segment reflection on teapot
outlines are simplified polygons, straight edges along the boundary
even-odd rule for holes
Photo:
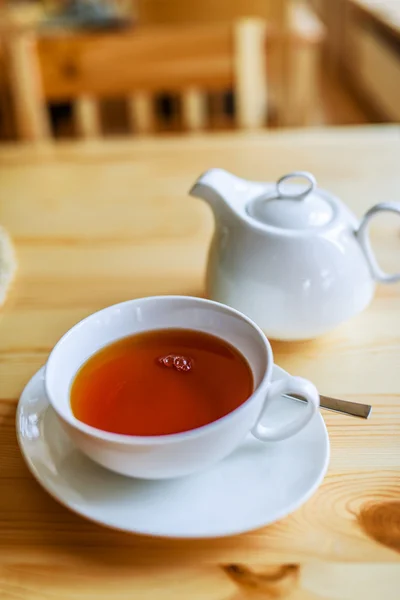
[[[284,340],[300,340],[313,338],[323,334],[364,309],[372,299],[376,281],[390,283],[400,280],[400,274],[388,275],[380,270],[370,246],[368,228],[371,217],[378,212],[388,211],[400,214],[400,203],[379,204],[369,210],[360,222],[340,200],[328,192],[317,188],[315,178],[310,173],[296,172],[285,176],[276,183],[262,183],[243,180],[221,169],[211,169],[197,180],[190,193],[209,203],[215,216],[215,231],[210,250],[207,272],[208,295],[213,299],[229,305],[248,315],[272,338]],[[293,177],[306,179],[307,187],[288,181]]]

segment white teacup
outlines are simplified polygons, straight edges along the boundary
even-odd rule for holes
[[[67,432],[78,448],[96,462],[114,471],[129,476],[154,479],[182,476],[207,467],[231,453],[250,431],[259,440],[271,442],[288,438],[305,427],[319,407],[319,395],[313,383],[298,377],[271,382],[273,355],[269,342],[258,326],[240,312],[221,304],[203,299],[180,296],[161,296],[133,300],[111,306],[91,315],[70,329],[55,346],[47,362],[45,373],[45,385],[49,400]],[[255,388],[253,393],[244,403],[227,415],[205,426],[185,432],[161,436],[130,436],[106,432],[87,425],[75,418],[70,408],[70,389],[76,373],[85,361],[101,348],[123,337],[139,332],[167,328],[183,328],[201,331],[216,335],[236,347],[246,358],[253,372]],[[268,426],[268,406],[273,398],[284,393],[296,393],[309,400],[301,414],[293,421],[274,427]]]

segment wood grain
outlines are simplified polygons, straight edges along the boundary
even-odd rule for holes
[[[22,460],[15,438],[14,423],[17,399],[28,379],[45,362],[52,345],[77,320],[103,306],[133,297],[162,293],[202,294],[204,269],[213,223],[209,208],[186,194],[198,174],[215,164],[252,179],[273,179],[294,168],[313,170],[320,184],[337,194],[360,216],[374,202],[400,199],[400,128],[392,126],[275,133],[200,135],[184,138],[138,139],[133,142],[112,141],[30,146],[0,146],[0,220],[14,238],[19,262],[18,278],[0,315],[0,597],[5,600],[107,600],[191,599],[231,600],[283,598],[298,600],[397,600],[400,580],[399,522],[400,476],[400,403],[398,370],[400,346],[400,286],[380,287],[369,309],[321,340],[303,343],[273,343],[276,362],[293,373],[311,378],[323,392],[373,404],[373,417],[366,423],[324,412],[333,450],[328,475],[317,493],[296,513],[269,527],[234,538],[205,541],[171,541],[128,535],[101,528],[67,511],[46,494],[32,478]],[[373,244],[385,269],[399,269],[399,221],[381,219],[373,230]]]

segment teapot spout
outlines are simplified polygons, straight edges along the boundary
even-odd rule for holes
[[[239,213],[245,204],[249,182],[246,181],[222,169],[214,168],[204,173],[196,182],[190,190],[190,195],[202,199],[210,205],[215,215],[222,216],[227,212]]]

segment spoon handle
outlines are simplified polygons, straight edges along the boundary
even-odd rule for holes
[[[331,411],[356,417],[366,419],[368,419],[372,410],[372,406],[370,405],[354,402],[333,398],[326,396],[320,395],[320,407]],[[306,402],[303,397],[292,395],[284,395],[286,397],[304,402]]]

